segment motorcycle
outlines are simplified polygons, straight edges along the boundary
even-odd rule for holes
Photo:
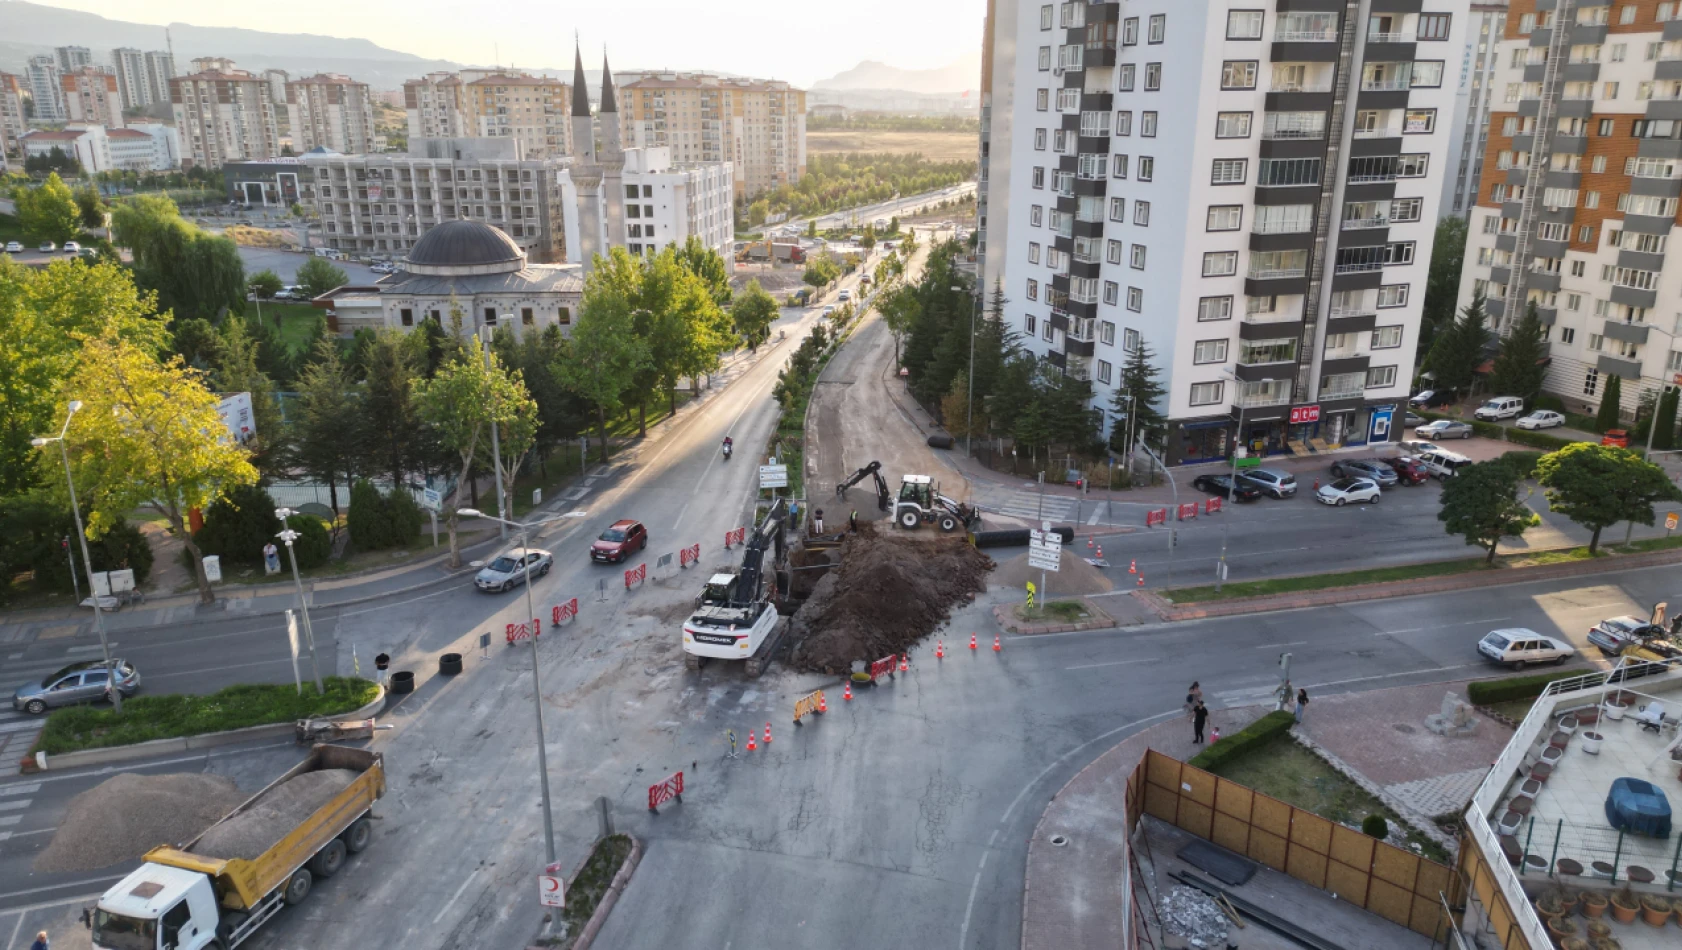
[[[731,458],[732,452],[732,446],[727,443],[723,445],[722,453],[724,460],[727,461]]]

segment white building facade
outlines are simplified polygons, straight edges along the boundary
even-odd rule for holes
[[[734,235],[734,190],[733,167],[729,162],[673,165],[669,148],[625,148],[622,186],[625,198],[617,206],[623,215],[624,248],[633,255],[654,254],[668,245],[683,245],[691,235],[729,259]],[[576,231],[582,216],[568,216],[568,261],[581,264],[581,242]],[[568,169],[560,172],[565,201],[570,205],[580,200]],[[609,211],[604,205],[596,218],[602,224],[599,247],[611,247]]]
[[[35,122],[46,124],[63,123],[66,119],[66,114],[63,95],[60,83],[62,72],[56,57],[45,55],[30,57],[24,73],[33,103]]]
[[[95,173],[113,170],[114,166],[106,130],[101,125],[68,128],[60,131],[35,130],[23,136],[21,142],[24,158],[50,157],[55,149],[79,162],[85,172]]]
[[[998,281],[1010,303],[1004,317],[1029,348],[1069,375],[1088,380],[1108,431],[1123,366],[1140,344],[1149,347],[1165,388],[1170,464],[1229,458],[1236,438],[1251,452],[1279,453],[1392,440],[1408,393],[1447,155],[1456,60],[1466,25],[1465,4],[1448,0],[1294,0],[1264,7],[1233,0],[1047,4],[994,0],[983,84],[986,214],[982,277],[987,296]]]
[[[1441,207],[1441,216],[1466,217],[1475,203],[1482,179],[1483,156],[1487,142],[1491,110],[1496,100],[1497,47],[1503,33],[1508,10],[1506,0],[1477,0],[1470,5],[1470,18],[1462,50],[1449,150],[1451,167],[1444,177],[1444,192]]]

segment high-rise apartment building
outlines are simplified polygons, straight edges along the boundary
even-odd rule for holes
[[[184,154],[184,164],[216,168],[229,161],[267,158],[279,155],[280,148],[275,106],[267,80],[232,67],[230,60],[199,60],[194,65],[205,63],[220,67],[170,79],[170,99]]]
[[[149,51],[144,54],[146,69],[146,80],[152,103],[165,103],[170,101],[169,90],[169,81],[177,75],[172,55],[167,49],[158,51]]]
[[[1504,332],[1533,303],[1546,326],[1551,351],[1544,389],[1562,398],[1571,409],[1596,411],[1612,376],[1621,377],[1621,411],[1630,419],[1643,394],[1672,383],[1682,366],[1682,268],[1666,256],[1682,193],[1682,63],[1682,19],[1673,3],[1616,5],[1574,0],[1543,8],[1529,0],[1513,0],[1498,48],[1497,93],[1477,204],[1472,208],[1459,304],[1485,294],[1492,328]]]
[[[25,76],[33,104],[34,120],[42,124],[56,124],[66,121],[66,111],[60,82],[62,73],[57,59],[53,56],[39,55],[30,58],[27,64]]]
[[[752,196],[798,182],[806,167],[806,93],[783,82],[723,78],[707,74],[653,73],[624,86],[622,93],[624,131],[630,146],[670,148],[673,162],[732,162],[734,169],[734,186],[738,197]]]
[[[343,153],[356,154],[371,152],[374,133],[373,104],[368,85],[337,74],[318,75],[285,83],[285,102],[288,119],[287,125],[294,150],[301,153],[318,146]]]
[[[1168,392],[1159,410],[1168,418],[1167,459],[1172,465],[1231,457],[1235,441],[1254,454],[1391,440],[1409,391],[1449,136],[1439,125],[1453,108],[1453,68],[1467,24],[1464,0],[1302,0],[1260,5],[1234,0],[1033,3],[1026,0],[993,0],[984,63],[986,242],[982,292],[989,301],[996,282],[1009,302],[1004,318],[1028,348],[1061,372],[1089,382],[1106,431],[1115,421],[1114,397],[1125,361],[1147,346]]]
[[[1470,19],[1465,34],[1449,149],[1450,168],[1444,178],[1444,194],[1440,211],[1443,216],[1466,217],[1476,199],[1482,179],[1483,157],[1489,131],[1489,120],[1496,94],[1497,45],[1504,33],[1507,8],[1507,0],[1474,0],[1470,6]]]
[[[568,111],[572,86],[560,80],[519,74],[497,74],[463,82],[459,87],[462,119],[473,135],[484,137],[513,137],[520,140],[525,155],[535,158],[557,157],[571,152]]]
[[[117,48],[112,51],[113,70],[117,80],[119,93],[126,108],[143,108],[152,104],[155,100],[147,77],[145,53],[138,49],[130,48]]]
[[[20,141],[28,128],[24,113],[23,94],[24,85],[17,75],[0,72],[0,153],[9,153],[20,149]]]
[[[61,72],[68,73],[84,67],[90,67],[94,65],[91,52],[87,47],[73,46],[55,47],[55,55],[57,64]]]
[[[82,66],[61,75],[60,84],[68,121],[102,125],[110,129],[122,128],[124,124],[124,102],[120,94],[118,76],[111,72],[102,71],[91,66]]]
[[[470,134],[463,107],[462,80],[453,72],[435,72],[420,79],[405,81],[403,91],[409,139],[465,137]]]

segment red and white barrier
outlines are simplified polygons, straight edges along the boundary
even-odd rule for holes
[[[506,627],[506,639],[508,644],[512,645],[530,638],[536,637],[541,634],[541,619],[534,618],[528,623],[509,623]]]
[[[896,656],[889,656],[871,663],[870,672],[873,683],[885,675],[891,676],[895,669],[898,661]]]
[[[556,605],[552,608],[552,625],[557,626],[568,620],[575,620],[578,613],[578,601],[576,597],[564,603]]]
[[[679,565],[680,569],[684,569],[693,564],[698,563],[700,550],[700,546],[698,543],[689,547],[681,548],[678,553],[679,557]]]
[[[1168,513],[1166,508],[1147,511],[1145,522],[1147,527],[1166,524]]]
[[[725,547],[728,551],[733,544],[740,544],[744,543],[745,537],[745,527],[741,527],[726,532],[725,539]]]
[[[647,574],[647,563],[642,563],[635,568],[624,571],[625,585],[626,589],[630,590],[634,584],[642,583],[646,582]]]
[[[659,804],[674,800],[681,805],[681,796],[684,790],[684,777],[681,770],[649,787],[648,794],[648,807],[651,812],[657,813]]]
[[[1195,520],[1198,514],[1199,505],[1194,502],[1179,505],[1178,510],[1178,521]]]
[[[1205,502],[1204,509],[1204,514],[1211,514],[1220,513],[1223,509],[1223,500],[1218,497],[1212,497]]]

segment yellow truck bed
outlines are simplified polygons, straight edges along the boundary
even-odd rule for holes
[[[178,848],[159,847],[145,854],[145,861],[205,873],[215,881],[218,899],[225,908],[248,911],[267,895],[284,884],[294,872],[371,808],[385,790],[382,755],[362,749],[323,744],[315,746],[307,758],[217,822],[221,824],[255,806],[276,787],[299,774],[325,769],[347,769],[360,773],[356,779],[260,856],[252,860],[208,858],[191,852],[203,834]]]

